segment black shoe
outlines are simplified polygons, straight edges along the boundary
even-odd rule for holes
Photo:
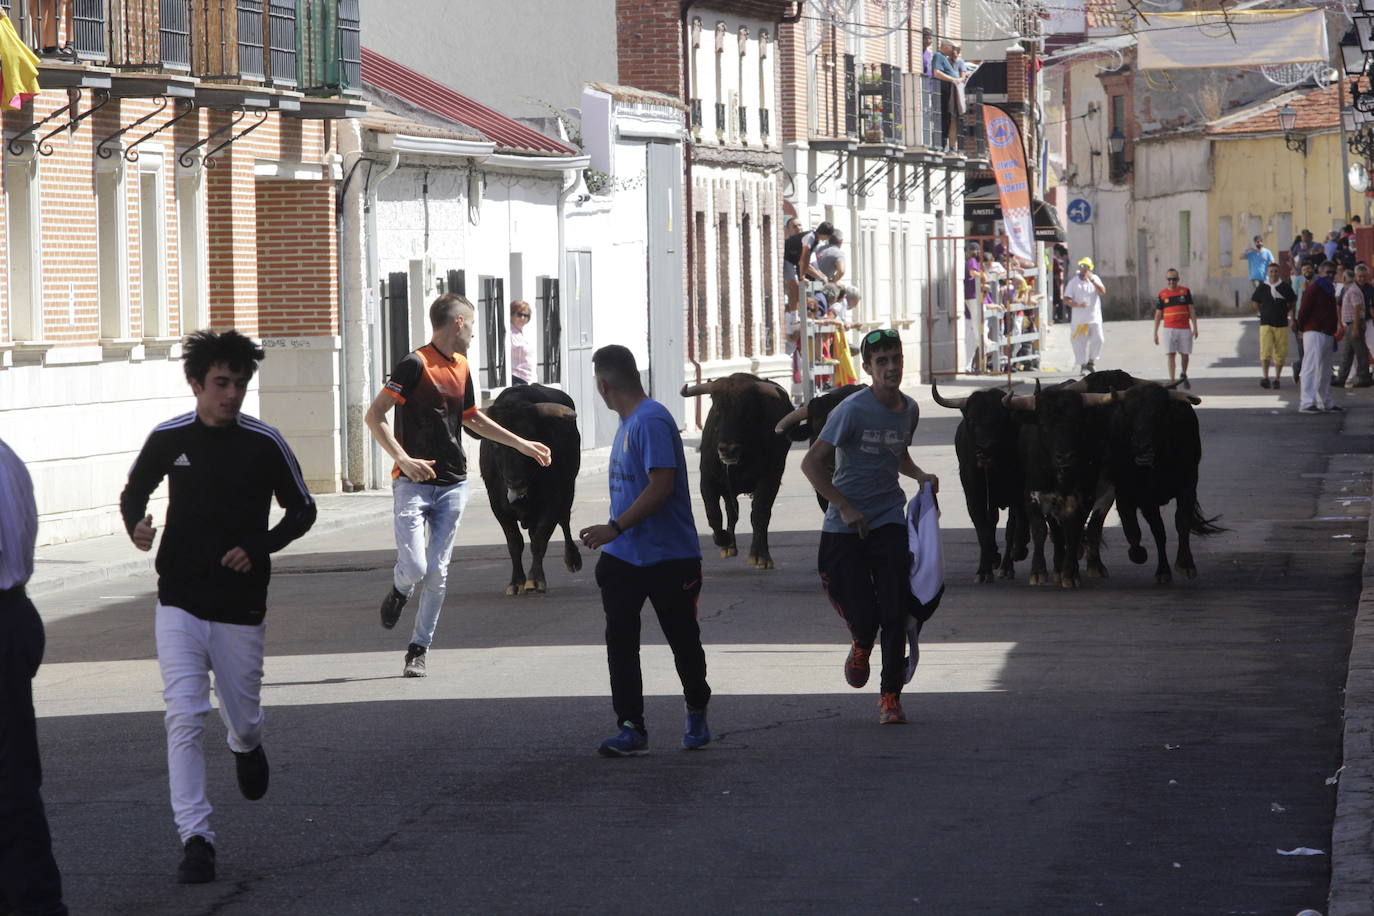
[[[269,783],[269,764],[263,748],[261,744],[250,752],[233,752],[235,757],[237,781],[242,795],[249,800],[258,800],[266,794]]]
[[[1090,361],[1083,365],[1083,369],[1085,374],[1092,374],[1095,370],[1094,362]]]
[[[408,596],[403,594],[393,586],[382,602],[380,612],[382,626],[387,629],[393,628],[399,619],[401,612],[408,600]]]
[[[1271,389],[1271,384],[1270,380],[1266,377],[1261,379],[1259,384],[1261,388],[1267,389]]]
[[[184,856],[177,870],[176,879],[178,884],[192,884],[209,883],[215,879],[215,849],[203,836],[196,835],[186,842],[184,849]]]
[[[1346,409],[1339,405],[1332,405],[1332,406],[1325,408],[1323,412],[1342,412]]]
[[[1181,375],[1179,383],[1179,387],[1187,390],[1191,390],[1191,385],[1189,380],[1186,375]]]
[[[1273,381],[1271,386],[1273,390],[1278,390],[1281,386],[1280,379],[1276,376]]]
[[[427,652],[426,648],[415,644],[409,644],[402,676],[409,678],[426,677],[426,658]]]

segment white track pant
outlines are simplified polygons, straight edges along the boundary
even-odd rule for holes
[[[1334,405],[1331,394],[1332,368],[1334,353],[1334,337],[1318,331],[1304,331],[1303,336],[1303,358],[1300,379],[1300,408],[1314,407],[1325,409]]]
[[[170,799],[182,843],[197,834],[214,844],[214,835],[209,826],[210,805],[206,793],[206,774],[203,747],[204,718],[210,709],[210,671],[215,673],[214,685],[220,716],[228,730],[228,745],[233,751],[248,752],[260,745],[263,717],[260,703],[265,627],[207,622],[179,608],[160,605],[156,609],[156,641],[164,691]]]
[[[1101,323],[1090,323],[1072,326],[1071,333],[1071,341],[1076,365],[1080,367],[1089,362],[1095,362],[1101,355],[1105,338]]]

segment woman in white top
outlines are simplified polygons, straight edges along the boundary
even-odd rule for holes
[[[511,365],[512,385],[527,385],[535,381],[534,351],[532,338],[525,335],[524,330],[529,324],[532,314],[531,306],[523,300],[513,300],[511,304],[510,321]]]

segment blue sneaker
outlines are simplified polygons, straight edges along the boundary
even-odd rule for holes
[[[707,711],[704,707],[699,709],[686,705],[686,719],[682,741],[683,748],[690,750],[704,748],[710,741],[710,733],[707,721]]]
[[[623,757],[644,755],[648,753],[647,733],[640,730],[629,722],[621,722],[621,730],[617,735],[603,740],[599,746],[598,753],[605,757]]]

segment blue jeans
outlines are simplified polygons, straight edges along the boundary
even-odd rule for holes
[[[445,596],[448,568],[458,526],[468,499],[468,481],[445,486],[413,482],[401,476],[393,481],[394,526],[397,551],[394,579],[396,589],[409,597],[419,589],[419,604],[411,643],[429,648]]]

